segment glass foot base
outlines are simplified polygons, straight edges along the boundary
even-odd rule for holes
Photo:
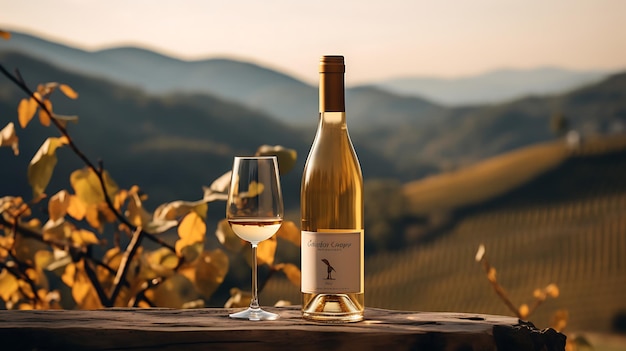
[[[247,319],[252,321],[267,320],[275,320],[279,318],[278,314],[273,313],[265,311],[260,308],[252,309],[254,308],[249,308],[245,310],[235,313],[229,314],[229,317],[233,318],[242,319]]]

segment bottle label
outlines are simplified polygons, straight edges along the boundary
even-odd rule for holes
[[[362,258],[362,231],[326,230],[319,232],[302,231],[301,240],[301,266],[302,270],[301,289],[303,293],[329,294],[348,293],[363,293]]]

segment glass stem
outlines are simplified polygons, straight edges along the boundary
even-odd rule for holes
[[[255,309],[259,308],[258,298],[257,275],[257,243],[252,243],[252,296],[250,304],[250,308]]]

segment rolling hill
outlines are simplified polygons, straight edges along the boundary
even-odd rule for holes
[[[406,122],[401,129],[393,126],[380,126],[367,130],[357,130],[354,134],[353,140],[369,140],[371,146],[389,158],[397,160],[398,171],[407,175],[406,180],[414,179],[471,164],[483,159],[537,143],[553,140],[556,136],[550,128],[551,117],[561,114],[568,120],[568,128],[577,132],[584,137],[622,132],[626,127],[626,73],[613,75],[596,84],[584,87],[564,94],[540,97],[529,97],[504,104],[468,107],[440,110],[438,116],[415,125]]]

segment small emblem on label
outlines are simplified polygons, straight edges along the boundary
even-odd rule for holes
[[[334,278],[332,278],[332,273],[333,271],[337,272],[336,271],[332,265],[330,264],[328,260],[324,258],[324,259],[320,260],[327,265],[327,277],[324,279],[329,280],[334,280]]]

